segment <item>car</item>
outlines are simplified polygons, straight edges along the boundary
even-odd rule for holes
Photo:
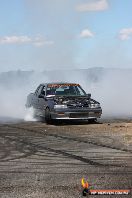
[[[62,82],[56,82],[52,83],[48,83],[40,84],[37,88],[34,93],[30,93],[27,97],[26,107],[28,108],[32,107],[34,110],[34,117],[38,117],[45,118],[46,123],[51,123],[52,120],[63,119],[69,120],[70,119],[75,119],[95,121],[99,118],[100,118],[102,113],[102,109],[99,102],[91,98],[91,94],[86,94],[86,93],[79,84],[74,83]]]

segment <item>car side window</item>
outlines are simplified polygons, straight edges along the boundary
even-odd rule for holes
[[[35,94],[38,95],[43,94],[43,96],[45,92],[44,91],[44,87],[46,86],[41,85],[36,89]],[[42,92],[42,90],[43,90],[43,91]]]
[[[41,86],[42,85],[39,85],[36,90],[35,93],[37,95],[39,90]]]
[[[45,96],[45,86],[43,86],[43,88],[41,90],[41,94]]]

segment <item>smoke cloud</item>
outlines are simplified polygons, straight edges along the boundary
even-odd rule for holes
[[[92,85],[90,90],[91,90],[93,97],[100,101],[103,111],[103,117],[108,117],[127,118],[132,118],[132,109],[131,100],[132,96],[131,92],[132,76],[132,70],[122,69],[124,70],[118,69],[113,69],[106,71],[101,81],[97,83]]]

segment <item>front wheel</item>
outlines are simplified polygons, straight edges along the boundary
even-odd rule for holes
[[[47,108],[45,110],[45,120],[47,124],[51,124],[52,120],[51,117],[50,110],[51,109]]]
[[[88,119],[88,121],[90,124],[94,124],[97,123],[97,118],[92,118],[94,119]]]

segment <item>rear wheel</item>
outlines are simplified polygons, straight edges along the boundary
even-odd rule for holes
[[[38,118],[37,111],[34,107],[33,109],[33,118],[37,119]]]
[[[33,109],[33,118],[37,120],[38,121],[42,121],[43,123],[43,118],[39,115],[38,114],[38,110],[34,108]]]
[[[50,111],[51,110],[47,107],[45,110],[45,120],[47,124],[50,124],[52,121]]]

